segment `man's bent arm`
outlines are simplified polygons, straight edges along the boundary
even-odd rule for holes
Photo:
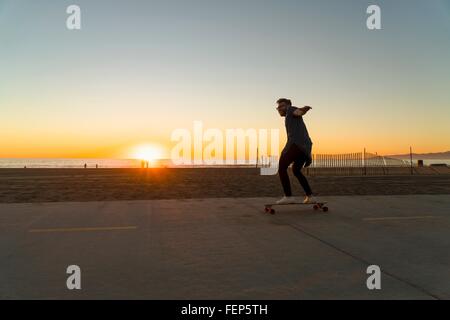
[[[300,117],[304,115],[310,110],[312,109],[311,107],[307,106],[306,106],[302,108],[298,108],[293,112],[294,116]]]

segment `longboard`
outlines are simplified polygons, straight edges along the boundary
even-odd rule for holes
[[[330,209],[326,206],[327,202],[314,202],[310,203],[294,202],[295,203],[283,204],[272,203],[266,204],[264,205],[265,209],[264,210],[266,213],[275,214],[276,210],[272,208],[275,206],[280,206],[299,205],[312,205],[315,211],[319,210],[323,210],[321,211],[326,212]]]

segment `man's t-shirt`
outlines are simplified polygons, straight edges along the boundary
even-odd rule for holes
[[[295,117],[293,113],[297,108],[292,106],[287,109],[285,120],[285,123],[287,135],[287,142],[283,152],[286,152],[292,144],[296,145],[309,157],[311,157],[312,142],[310,138],[306,127],[302,117]]]

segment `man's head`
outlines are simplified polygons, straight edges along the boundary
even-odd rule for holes
[[[291,100],[285,98],[281,98],[277,100],[277,108],[276,108],[281,117],[287,116],[286,115],[286,113],[289,107],[293,105],[292,104]]]

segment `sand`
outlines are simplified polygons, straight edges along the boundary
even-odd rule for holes
[[[166,199],[276,197],[282,195],[282,190],[277,176],[260,176],[258,169],[239,168],[227,169],[209,168],[207,169],[0,169],[0,202],[6,203],[84,201],[139,200]],[[396,195],[419,194],[450,194],[450,175],[403,175],[399,176],[318,176],[309,178],[314,192],[324,196],[337,195]],[[294,195],[302,195],[303,193],[297,181],[292,179]]]

